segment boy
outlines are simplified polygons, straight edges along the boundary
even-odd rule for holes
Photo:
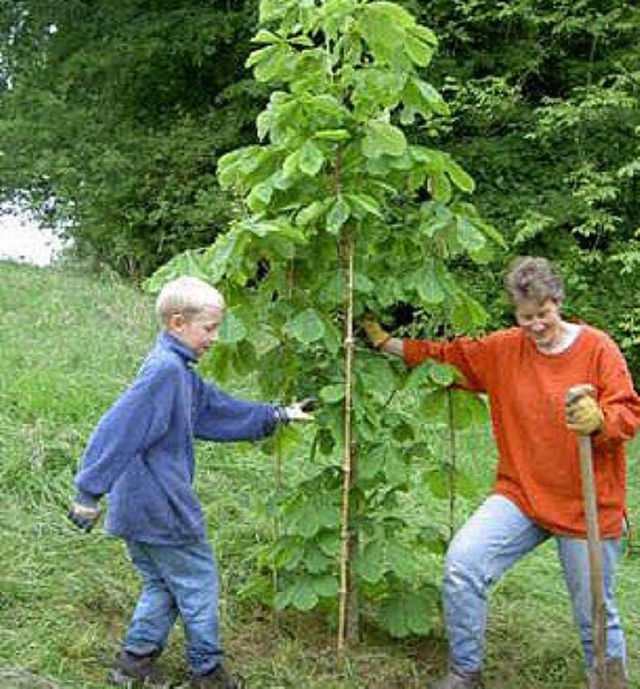
[[[182,277],[165,284],[157,299],[156,310],[164,328],[133,382],[99,422],[84,453],[82,465],[75,478],[77,494],[67,516],[78,527],[89,532],[100,516],[99,499],[108,492],[110,496],[106,531],[124,539],[133,564],[142,580],[142,590],[120,653],[110,676],[110,683],[121,686],[160,684],[164,678],[154,662],[164,648],[173,623],[179,614],[184,624],[192,687],[200,689],[236,689],[237,684],[221,664],[222,652],[219,638],[217,600],[217,574],[213,551],[208,543],[200,504],[192,486],[195,466],[194,437],[214,441],[257,440],[273,433],[279,422],[312,420],[306,401],[283,407],[234,399],[200,378],[193,366],[217,339],[225,308],[224,298],[216,289],[198,278]]]

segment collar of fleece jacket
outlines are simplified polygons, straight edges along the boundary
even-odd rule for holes
[[[158,343],[163,347],[176,353],[190,364],[194,364],[198,362],[198,358],[193,350],[176,337],[164,330],[159,336]]]

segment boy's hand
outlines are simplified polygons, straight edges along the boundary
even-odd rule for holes
[[[316,410],[318,406],[318,401],[314,398],[307,398],[301,401],[292,403],[292,404],[282,408],[287,422],[309,422],[315,420],[312,412]]]
[[[96,500],[83,495],[78,495],[71,504],[67,513],[67,517],[74,525],[87,533],[91,531],[97,522],[99,518],[101,510]]]

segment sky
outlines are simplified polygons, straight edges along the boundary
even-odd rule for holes
[[[42,229],[25,217],[20,217],[12,215],[0,215],[0,260],[11,260],[30,263],[36,265],[45,266],[50,264],[62,247],[62,242],[49,231]]]

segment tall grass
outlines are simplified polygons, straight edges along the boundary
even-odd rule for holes
[[[95,532],[85,536],[67,524],[64,514],[78,460],[93,425],[130,380],[156,334],[150,298],[110,277],[0,263],[0,553],[0,668],[18,668],[27,687],[36,675],[67,689],[98,689],[104,686],[105,670],[116,650],[135,601],[138,583],[120,542]],[[222,619],[230,665],[241,672],[251,689],[422,689],[445,668],[446,652],[442,636],[398,642],[372,628],[338,671],[333,653],[333,619],[326,615],[275,614],[237,595],[254,567],[253,551],[270,536],[274,523],[264,500],[276,487],[274,458],[263,446],[206,446],[199,447],[199,484],[220,564],[222,577]],[[550,542],[520,564],[500,583],[492,595],[487,668],[488,686],[502,689],[560,689],[584,686],[579,647],[553,546]],[[628,635],[631,671],[639,675],[640,561],[627,558],[620,571],[620,601]],[[494,453],[486,428],[459,436],[460,460],[474,473],[481,494],[490,487]],[[162,662],[178,684],[184,676],[181,631],[177,630]],[[639,468],[635,449],[630,472],[630,500],[633,515],[638,512]],[[422,525],[439,518],[425,508],[419,487],[409,508]],[[304,457],[293,454],[284,458],[285,474],[301,470]],[[474,500],[460,500],[456,518],[458,525],[474,507]],[[251,395],[250,385],[239,381],[233,392]],[[0,676],[0,689],[14,689],[6,673]],[[437,452],[446,453],[446,440],[433,437]]]

